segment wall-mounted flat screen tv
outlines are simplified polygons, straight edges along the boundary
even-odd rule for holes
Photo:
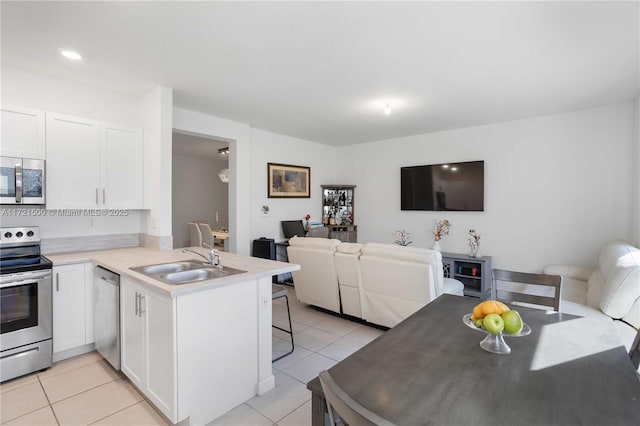
[[[442,211],[484,211],[484,161],[451,163],[405,167],[401,167],[401,210]]]

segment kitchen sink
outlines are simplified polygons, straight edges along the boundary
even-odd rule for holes
[[[204,262],[196,260],[188,260],[186,261],[172,262],[168,263],[142,266],[130,268],[132,270],[143,274],[167,284],[183,284],[213,279],[244,273],[247,271],[223,266],[221,269]]]

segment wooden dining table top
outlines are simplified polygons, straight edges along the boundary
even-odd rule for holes
[[[640,425],[640,381],[625,349],[615,332],[611,322],[595,317],[582,317],[521,307],[516,308],[532,331],[527,337],[504,337],[512,352],[506,356],[485,352],[478,344],[485,336],[483,332],[469,328],[461,319],[480,301],[474,298],[442,295],[399,324],[328,370],[335,380],[353,399],[377,414],[399,425]],[[323,395],[319,381],[316,377],[306,387],[317,395]]]

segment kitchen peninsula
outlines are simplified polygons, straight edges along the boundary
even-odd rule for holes
[[[83,263],[106,268],[121,275],[120,304],[122,371],[171,422],[185,424],[206,424],[255,395],[261,395],[273,388],[275,383],[271,364],[272,340],[271,276],[301,269],[299,265],[237,255],[232,253],[222,253],[222,265],[247,272],[220,278],[178,285],[166,284],[130,269],[141,266],[200,259],[197,255],[180,250],[158,251],[142,248],[120,249],[52,255],[48,255],[56,267]],[[206,257],[208,253],[206,249],[195,249]]]

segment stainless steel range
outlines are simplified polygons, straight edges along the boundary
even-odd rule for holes
[[[40,254],[40,238],[39,227],[20,227],[18,228],[0,228],[0,381],[8,380],[19,376],[50,367],[52,362],[52,262]]]

